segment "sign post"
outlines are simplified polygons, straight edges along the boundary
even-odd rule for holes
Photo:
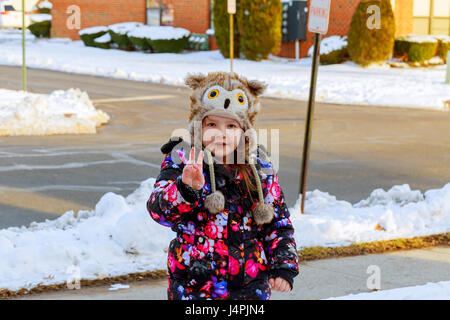
[[[234,50],[234,15],[236,12],[236,0],[227,0],[227,7],[229,15],[230,38],[230,45],[229,43],[230,49],[230,72],[233,72],[233,68]]]
[[[305,198],[307,185],[307,176],[309,165],[310,146],[311,142],[312,129],[315,101],[315,94],[316,88],[318,67],[320,56],[320,49],[321,36],[327,33],[328,29],[330,6],[330,0],[311,0],[308,22],[308,31],[315,33],[314,44],[314,51],[312,64],[310,88],[306,122],[303,148],[302,169],[300,179],[300,185],[299,192],[302,196],[301,209],[302,214],[304,211]]]
[[[26,51],[25,46],[26,48],[25,33],[25,0],[22,0],[22,89],[23,91],[27,91],[27,84],[26,65]]]

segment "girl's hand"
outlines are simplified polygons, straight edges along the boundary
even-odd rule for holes
[[[182,177],[182,182],[196,190],[202,189],[205,183],[203,172],[203,166],[204,150],[200,151],[199,156],[195,163],[195,149],[191,148],[189,160],[183,170]]]
[[[274,290],[282,292],[289,292],[290,290],[290,286],[289,282],[280,277],[276,278],[271,278],[269,279],[269,283],[273,291]]]

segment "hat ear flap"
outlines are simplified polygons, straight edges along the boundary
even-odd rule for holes
[[[247,82],[248,88],[249,88],[253,95],[258,96],[262,95],[266,89],[268,85],[266,83],[256,80],[250,80]]]
[[[196,74],[188,74],[186,78],[185,79],[185,84],[189,87],[194,90],[200,87],[202,83],[206,78],[206,75],[200,74],[202,73],[198,73]]]

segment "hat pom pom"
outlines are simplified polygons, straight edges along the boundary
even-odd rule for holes
[[[253,216],[255,221],[258,225],[262,225],[271,222],[274,216],[274,210],[273,206],[267,204],[261,203],[259,203],[254,207],[253,212]]]
[[[225,201],[224,196],[220,191],[216,191],[206,196],[205,200],[204,205],[210,212],[215,214],[223,210],[224,208]]]

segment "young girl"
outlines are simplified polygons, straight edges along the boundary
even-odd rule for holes
[[[189,121],[190,139],[173,138],[160,149],[165,155],[153,192],[146,205],[152,218],[162,225],[170,227],[178,234],[170,243],[168,253],[168,296],[169,300],[182,299],[252,299],[269,300],[272,290],[287,292],[293,288],[293,278],[298,275],[298,260],[292,226],[283,193],[278,183],[278,177],[262,147],[257,146],[253,129],[254,119],[260,108],[258,97],[267,87],[259,81],[250,81],[234,73],[217,72],[206,75],[191,75],[186,78],[186,84],[195,91],[191,96],[191,111]]]

